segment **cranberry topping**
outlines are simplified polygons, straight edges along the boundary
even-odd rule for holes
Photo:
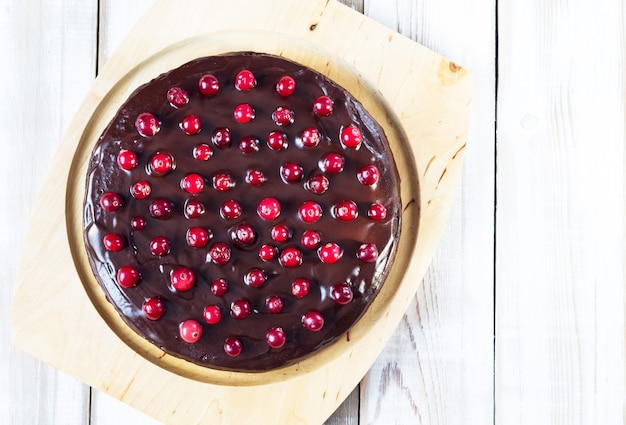
[[[278,151],[286,149],[288,146],[287,136],[283,133],[274,131],[269,133],[267,140],[267,144],[270,149]]]
[[[211,74],[206,74],[199,79],[198,84],[198,88],[201,94],[209,97],[216,95],[220,88],[220,84],[218,78]]]
[[[341,154],[335,153],[328,153],[322,160],[320,165],[320,169],[325,172],[330,174],[334,174],[338,173],[342,171],[345,163],[345,159]]]
[[[268,197],[260,201],[257,208],[257,212],[259,216],[263,219],[267,221],[271,221],[275,219],[279,216],[281,211],[281,207],[280,203],[277,199]]]
[[[170,217],[172,213],[172,206],[171,202],[163,198],[156,198],[151,204],[149,208],[150,213],[154,218],[161,219],[166,219]]]
[[[216,190],[223,192],[227,191],[231,189],[236,185],[233,179],[229,174],[223,173],[219,173],[214,176],[212,180],[213,188]]]
[[[200,227],[192,227],[187,230],[186,237],[187,242],[189,246],[199,249],[205,247],[213,236],[212,232],[209,231],[204,228]]]
[[[359,182],[365,185],[371,186],[375,185],[378,181],[380,176],[380,172],[376,166],[372,164],[367,164],[360,168],[357,174],[357,179],[358,177]]]
[[[221,297],[225,295],[228,291],[229,288],[226,280],[222,278],[221,278],[214,280],[211,284],[210,288],[212,293],[217,297]]]
[[[235,86],[238,90],[243,91],[250,90],[255,87],[257,83],[254,74],[249,70],[242,70],[236,75],[235,82]]]
[[[188,267],[181,266],[176,268],[171,272],[170,279],[173,288],[177,291],[181,291],[181,292],[190,290],[195,285],[196,279],[195,273]]]
[[[267,274],[262,270],[257,268],[253,268],[248,270],[244,276],[244,283],[249,286],[255,287],[259,287],[263,285],[267,279]]]
[[[211,140],[214,145],[219,148],[222,149],[229,147],[231,144],[231,133],[230,129],[226,128],[218,128],[213,132]]]
[[[181,187],[187,192],[191,194],[199,194],[203,190],[204,186],[204,179],[200,174],[192,173],[185,176],[181,181]]]
[[[238,320],[242,320],[251,314],[251,307],[249,302],[245,300],[235,300],[231,305],[231,316]]]
[[[318,249],[318,255],[320,259],[323,263],[332,264],[338,261],[342,256],[343,252],[341,248],[338,244],[334,243],[327,243]]]
[[[245,181],[253,186],[259,186],[264,183],[267,179],[262,171],[258,170],[248,170],[246,174]]]
[[[272,246],[273,245],[263,244],[259,250],[259,257],[264,261],[269,261],[275,258],[277,250],[276,247]]]
[[[140,200],[148,197],[151,193],[151,184],[147,181],[138,181],[131,186],[130,191],[131,195],[135,198]]]
[[[188,92],[181,88],[177,87],[172,87],[167,91],[166,95],[167,99],[171,106],[175,108],[179,108],[185,106],[189,101],[189,97]]]
[[[296,82],[292,77],[288,76],[282,76],[278,81],[276,85],[276,91],[279,95],[283,97],[287,97],[293,94],[295,90],[296,86]]]
[[[194,199],[190,199],[185,202],[184,211],[185,217],[189,219],[195,219],[200,217],[205,214],[206,210],[204,205],[199,201]]]
[[[246,223],[239,223],[234,230],[231,235],[232,239],[242,245],[250,245],[255,241],[256,237],[256,232],[254,228],[250,225]]]
[[[146,219],[141,216],[136,216],[131,219],[131,223],[130,224],[132,229],[135,230],[141,230],[145,228],[147,224]]]
[[[288,126],[294,123],[295,119],[295,113],[290,109],[283,107],[277,107],[272,114],[272,118],[274,122],[277,126],[282,127]]]
[[[179,333],[182,340],[188,343],[195,343],[201,338],[202,334],[202,325],[198,321],[191,319],[184,321],[180,323],[179,328]]]
[[[157,176],[162,176],[170,172],[175,168],[175,164],[174,159],[169,153],[163,152],[156,152],[150,159],[148,172],[151,174]]]
[[[135,122],[136,129],[138,130],[139,134],[145,137],[149,137],[153,136],[160,131],[160,123],[156,116],[147,112],[139,114]]]
[[[119,153],[117,158],[117,162],[120,168],[129,171],[138,165],[138,159],[136,153],[130,150],[122,149]]]
[[[308,230],[304,231],[301,239],[302,246],[307,249],[316,249],[321,242],[320,234],[314,231]]]
[[[194,158],[201,161],[207,161],[213,156],[213,152],[209,145],[207,144],[201,143],[203,144],[199,144],[194,148],[193,153]]]
[[[300,135],[299,139],[301,143],[304,147],[315,147],[320,143],[321,139],[321,135],[318,129],[312,127],[310,128],[306,128]]]
[[[146,318],[150,320],[155,321],[161,318],[165,312],[165,304],[163,300],[159,297],[150,297],[145,300],[142,306],[142,309]]]
[[[104,211],[112,213],[118,211],[122,207],[123,203],[121,196],[116,193],[112,192],[105,192],[100,198],[100,204]]]
[[[210,305],[206,306],[203,312],[203,316],[206,322],[211,325],[214,325],[220,322],[221,318],[221,311],[219,307],[215,305]]]
[[[356,219],[358,215],[358,208],[355,202],[350,200],[343,200],[333,206],[333,209],[332,209],[334,217],[339,220],[344,222],[348,222],[352,221]]]
[[[230,220],[234,220],[240,217],[242,213],[242,209],[239,203],[234,200],[230,199],[223,202],[220,208],[220,215],[225,219]]]
[[[253,136],[244,136],[239,143],[239,148],[242,153],[247,154],[253,153],[259,151],[259,140]]]
[[[236,106],[233,114],[236,121],[240,123],[246,123],[250,121],[255,118],[255,112],[253,108],[248,104],[240,104]]]
[[[230,337],[225,340],[223,347],[226,354],[232,357],[236,357],[241,353],[243,349],[243,345],[240,340],[234,337]]]
[[[266,336],[266,341],[268,345],[272,348],[277,349],[283,347],[286,342],[286,335],[283,329],[279,327],[274,327],[267,331]]]
[[[280,254],[279,259],[280,264],[286,268],[292,268],[300,266],[302,263],[302,254],[299,249],[292,247],[288,247],[283,250]]]
[[[284,182],[289,183],[297,182],[302,178],[303,174],[303,167],[298,164],[291,162],[287,162],[282,165],[280,169],[281,178],[282,178]]]
[[[331,115],[333,111],[333,101],[327,96],[320,96],[314,101],[313,106],[313,110],[318,116],[327,117]]]
[[[279,243],[287,241],[291,236],[291,233],[289,229],[286,225],[280,224],[275,226],[271,229],[271,237],[275,242],[279,242]]]
[[[324,193],[328,190],[329,186],[329,181],[327,177],[323,175],[318,175],[310,177],[305,184],[305,188],[312,193],[320,195]]]
[[[300,207],[298,211],[299,216],[302,221],[308,224],[314,223],[319,220],[322,215],[322,210],[321,206],[317,203],[313,201],[305,201]]]
[[[184,118],[179,125],[179,126],[184,133],[188,135],[193,135],[198,134],[201,130],[201,123],[199,117],[196,115],[192,114],[185,117]]]
[[[349,148],[359,148],[362,142],[362,135],[360,130],[356,127],[351,125],[351,126],[346,127],[341,130],[340,139],[344,147]]]
[[[107,250],[115,252],[120,251],[124,246],[124,238],[120,234],[111,232],[104,236],[103,241],[104,246]]]
[[[222,242],[218,242],[213,244],[209,250],[209,257],[214,264],[220,265],[224,265],[230,260],[231,256],[231,251],[230,247],[226,244]]]
[[[370,263],[375,262],[378,257],[378,250],[375,244],[365,243],[361,245],[357,251],[357,258],[362,261],[366,263]]]
[[[141,277],[139,271],[135,267],[130,265],[126,265],[119,268],[117,275],[117,281],[120,286],[127,289],[136,286],[139,282]]]
[[[151,241],[149,246],[152,254],[156,256],[164,256],[170,254],[171,245],[169,239],[163,236],[155,236]]]
[[[385,206],[379,203],[374,203],[369,207],[368,212],[368,216],[371,220],[376,221],[380,221],[385,219],[386,217],[386,211],[387,213]]]
[[[308,279],[304,278],[296,278],[292,283],[292,294],[298,298],[302,298],[307,295],[310,291],[311,283]]]
[[[301,320],[304,327],[309,330],[315,332],[321,330],[324,324],[324,320],[323,316],[320,312],[316,311],[311,311],[303,315]]]
[[[351,302],[353,298],[353,292],[349,284],[344,282],[340,282],[342,283],[337,283],[332,286],[330,293],[331,298],[338,304],[343,305],[347,304]]]
[[[269,296],[266,300],[266,308],[267,306],[269,312],[273,314],[277,314],[283,311],[284,305],[283,301],[280,297],[276,296]]]

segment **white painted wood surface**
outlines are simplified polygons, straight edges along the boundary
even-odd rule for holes
[[[343,1],[470,69],[474,80],[474,113],[467,151],[462,186],[446,232],[428,274],[398,331],[367,377],[330,420],[328,424],[624,424],[625,390],[624,355],[625,164],[624,137],[625,10],[620,0],[554,2],[509,0],[498,2],[498,68],[496,62],[496,0],[463,1],[459,0],[347,0]],[[5,87],[0,108],[1,143],[7,159],[1,168],[3,201],[0,206],[1,229],[0,310],[0,424],[43,424],[152,425],[156,421],[15,350],[9,343],[9,307],[19,248],[47,242],[21,240],[31,209],[61,135],[95,75],[97,63],[101,66],[151,1],[91,0],[6,0],[0,9],[0,56],[9,59],[0,72]],[[496,118],[496,68],[498,75]]]

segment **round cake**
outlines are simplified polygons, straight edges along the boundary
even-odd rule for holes
[[[258,53],[240,53],[200,58],[161,75],[134,91],[116,114],[95,145],[88,168],[84,206],[84,238],[91,267],[106,296],[128,326],[167,353],[205,367],[235,371],[264,371],[295,363],[341,337],[362,316],[383,285],[394,259],[400,230],[401,205],[397,170],[383,129],[347,91],[318,72],[283,58]]]

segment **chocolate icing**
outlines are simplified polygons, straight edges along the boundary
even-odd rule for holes
[[[400,230],[399,179],[391,151],[381,127],[349,93],[325,77],[301,65],[272,56],[248,53],[201,58],[164,74],[137,89],[121,107],[94,147],[88,169],[84,207],[84,240],[94,275],[123,320],[135,331],[170,354],[207,367],[239,371],[262,371],[294,363],[343,335],[365,311],[380,289],[393,262]],[[346,159],[343,172],[328,176],[331,188],[321,196],[304,189],[307,177],[322,173],[318,162],[328,152],[340,152]],[[303,249],[300,239],[304,230],[319,231],[323,243],[336,241],[343,249],[343,257],[335,264],[322,264],[315,250]],[[266,262],[258,258],[259,247],[268,242],[281,250],[292,245],[302,249],[303,264],[295,268],[283,268],[276,259]],[[170,272],[180,264],[196,271],[196,286],[187,292],[176,292],[170,285]],[[151,176],[147,162],[155,151],[167,151],[175,158],[176,168],[166,176]],[[153,137],[141,137],[134,125],[137,115],[147,111],[159,117],[162,129]],[[350,223],[342,223],[331,215],[332,205],[347,198],[357,202],[360,216]],[[271,196],[281,200],[282,214],[272,222],[263,221],[255,212],[260,199]],[[195,226],[211,229],[214,238],[201,250],[186,245],[186,229]],[[341,129],[351,123],[361,129],[364,141],[359,149],[343,148],[338,140]],[[320,203],[324,212],[319,222],[307,225],[298,218],[297,209],[307,199]],[[142,280],[134,288],[122,289],[116,281],[116,270],[128,264],[138,267]],[[179,322],[193,318],[203,325],[203,335],[197,343],[183,342],[179,335]],[[253,226],[258,236],[251,246],[240,246],[231,240],[231,230],[242,221]],[[152,321],[145,318],[141,308],[146,297],[161,296],[167,309],[162,319]],[[214,242],[227,242],[232,250],[232,259],[222,267],[208,261],[207,251]],[[341,281],[349,282],[355,294],[352,303],[341,306],[329,297],[330,286]],[[218,76],[222,88],[215,97],[205,97],[197,91],[198,79],[207,72]],[[359,167],[373,162],[381,172],[379,183],[372,187],[360,184],[356,177]],[[285,183],[280,176],[280,164],[293,161],[304,167],[304,179],[296,183]],[[205,189],[197,196],[180,189],[181,179],[192,171],[205,177]],[[159,196],[173,203],[173,214],[166,220],[153,218],[147,208]],[[317,127],[323,135],[318,147],[301,147],[296,141],[298,134],[306,127]],[[115,213],[105,212],[99,204],[100,195],[108,190],[122,195],[123,207]],[[272,350],[265,341],[265,332],[274,325],[284,328],[288,340],[282,348]],[[238,91],[234,86],[235,75],[244,68],[254,72],[258,85],[250,91]],[[191,98],[187,105],[177,110],[166,101],[166,91],[175,86],[185,89]],[[295,124],[279,129],[270,116],[278,105],[295,111]],[[237,299],[249,299],[254,313],[241,321],[229,316],[230,304]],[[311,109],[315,97],[327,94],[335,104],[331,117],[318,117]],[[313,332],[301,326],[301,316],[311,310],[322,312],[325,322],[321,331]],[[218,208],[228,198],[239,201],[244,212],[238,220],[224,220]],[[375,263],[365,263],[355,258],[359,244],[368,242],[377,245],[380,255]],[[160,258],[151,254],[149,247],[151,239],[162,234],[171,240],[171,253]],[[260,288],[246,286],[242,275],[255,266],[267,272],[268,281]],[[229,172],[237,184],[231,191],[217,192],[211,185],[211,177],[220,172]],[[295,94],[284,99],[275,92],[275,82],[284,75],[293,76],[297,85]],[[221,150],[210,142],[214,128],[229,127],[232,133],[232,146]],[[116,163],[120,149],[131,149],[138,155],[139,165],[130,171],[122,170]],[[183,213],[185,200],[195,198],[204,203],[207,212],[199,219],[187,219]],[[256,119],[242,125],[233,119],[234,107],[243,102],[254,106]],[[265,141],[270,131],[281,131],[288,135],[289,147],[281,151],[270,150]],[[190,113],[201,117],[202,132],[191,136],[180,131],[179,124]],[[103,237],[112,231],[123,235],[126,246],[119,252],[109,252],[103,246]],[[145,200],[136,200],[130,194],[129,187],[138,180],[150,181],[153,193]],[[298,299],[291,294],[291,281],[304,276],[313,282],[310,294]],[[238,357],[229,357],[223,350],[223,341],[232,335],[241,339],[244,349]],[[293,236],[282,244],[270,239],[270,228],[279,223],[289,226]],[[244,155],[238,148],[239,139],[252,134],[260,140],[259,151]],[[203,320],[203,309],[210,304],[221,306],[222,320],[214,326]],[[248,169],[261,169],[269,180],[257,188],[243,181]],[[376,222],[367,218],[367,209],[372,202],[381,202],[387,209],[386,219]],[[195,159],[191,153],[198,143],[209,143],[215,155],[206,162]],[[284,311],[271,315],[264,302],[269,295],[278,295],[284,300]],[[229,282],[229,292],[220,298],[210,293],[210,283],[220,277]],[[133,230],[129,224],[134,216],[143,216],[148,224],[143,230]]]

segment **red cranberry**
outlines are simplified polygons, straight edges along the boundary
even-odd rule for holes
[[[222,149],[229,147],[231,144],[231,131],[227,128],[217,128],[213,133],[211,140],[214,145],[219,148]]]
[[[206,210],[204,205],[200,201],[193,199],[191,199],[186,201],[184,209],[184,213],[187,219],[195,219],[200,217],[205,214]]]
[[[199,133],[201,129],[201,123],[199,118],[196,114],[187,115],[179,125],[179,126],[184,133],[188,135],[194,135]]]
[[[242,352],[243,346],[242,342],[238,339],[234,337],[230,337],[225,340],[223,347],[226,354],[232,357],[236,357]]]
[[[169,254],[171,248],[170,241],[166,237],[162,236],[156,236],[151,240],[150,245],[150,250],[153,255],[158,256],[164,256]]]
[[[228,284],[226,280],[222,278],[218,278],[220,279],[217,279],[212,282],[210,287],[211,291],[215,296],[220,297],[224,296],[228,291]]]
[[[159,297],[152,297],[145,300],[143,304],[142,309],[146,318],[150,320],[155,321],[161,318],[165,312],[165,304],[163,300]]]
[[[253,153],[259,151],[259,140],[253,136],[243,136],[239,143],[239,148],[242,153],[247,154]]]
[[[177,87],[173,87],[168,90],[166,95],[167,99],[171,106],[175,108],[179,108],[185,106],[189,101],[189,97],[188,93],[184,89]]]
[[[277,107],[272,114],[272,118],[276,125],[282,127],[288,126],[294,123],[295,119],[295,113],[290,109],[283,107]]]
[[[214,96],[218,92],[220,88],[220,84],[218,78],[211,74],[206,74],[199,79],[198,86],[200,93],[206,96]]]
[[[227,191],[231,189],[235,186],[235,182],[229,174],[224,173],[220,173],[213,176],[212,182],[214,189],[223,192]]]
[[[195,343],[201,338],[202,334],[202,325],[195,320],[191,319],[183,321],[179,325],[179,333],[182,340],[188,343]]]
[[[274,314],[278,314],[279,313],[283,310],[284,306],[283,300],[280,297],[276,296],[269,296],[266,300],[266,305],[270,313]]]
[[[257,83],[254,75],[250,70],[244,69],[237,74],[235,80],[235,86],[237,90],[244,91],[250,90],[255,87]]]
[[[321,206],[317,203],[313,201],[305,201],[300,207],[298,212],[300,219],[304,222],[309,224],[314,223],[319,220],[322,215],[322,210]]]
[[[356,219],[358,215],[358,208],[355,202],[350,200],[343,200],[333,206],[333,214],[335,218],[339,220],[344,222],[348,222],[352,221]]]
[[[332,287],[330,293],[331,298],[338,304],[343,305],[347,304],[351,302],[353,298],[353,292],[349,284],[344,282],[334,284]]]
[[[301,320],[304,327],[309,330],[315,332],[321,330],[324,324],[324,320],[323,316],[320,312],[316,311],[311,311],[303,315]]]
[[[276,90],[279,95],[283,97],[287,97],[293,94],[295,90],[296,86],[296,82],[292,77],[288,76],[282,76],[278,81],[276,85]]]
[[[242,213],[242,209],[239,203],[231,199],[223,202],[220,208],[220,213],[223,218],[228,220],[232,220],[236,219],[240,217]]]
[[[121,196],[116,193],[112,192],[105,192],[100,199],[100,204],[103,209],[107,212],[116,212],[121,208],[123,204]]]
[[[186,238],[188,245],[192,247],[197,249],[205,247],[213,236],[211,232],[201,227],[192,227],[188,229],[186,234]]]
[[[242,123],[246,123],[252,120],[255,116],[255,112],[253,108],[248,104],[240,104],[235,107],[234,113],[234,117],[237,122]]]
[[[288,146],[287,136],[283,133],[279,132],[270,132],[267,139],[267,144],[270,149],[278,151],[279,150],[285,150]]]
[[[311,284],[309,280],[304,278],[296,278],[292,283],[292,293],[296,298],[302,298],[307,295],[310,291]]]
[[[327,243],[318,249],[318,255],[321,261],[327,264],[332,264],[338,261],[342,256],[343,252],[340,246],[335,243]]]
[[[161,176],[171,171],[175,168],[174,158],[168,153],[164,152],[157,152],[150,158],[149,169],[149,173],[157,176]]]
[[[203,190],[204,186],[204,179],[200,174],[192,173],[187,175],[182,179],[181,183],[181,187],[187,192],[191,194],[198,194]]]
[[[357,174],[357,177],[360,183],[370,186],[375,185],[378,181],[380,176],[380,172],[376,166],[372,164],[367,164],[360,168]]]
[[[321,162],[320,166],[321,170],[327,173],[332,174],[340,173],[343,169],[345,161],[342,155],[335,153],[330,153],[325,156]]]
[[[317,175],[309,178],[305,184],[305,188],[311,192],[315,194],[323,194],[328,190],[329,186],[329,181],[327,177],[323,175]]]
[[[333,101],[327,96],[319,96],[314,102],[313,106],[313,110],[318,116],[327,117],[331,115],[333,111]]]
[[[378,257],[378,250],[375,244],[367,243],[363,243],[359,248],[357,252],[357,258],[362,261],[366,263],[370,263],[375,262]]]
[[[280,224],[275,226],[271,229],[271,237],[275,242],[279,242],[279,243],[287,241],[291,236],[291,233],[289,229],[286,225]]]
[[[286,335],[283,329],[279,327],[274,327],[267,331],[266,336],[266,341],[268,345],[272,348],[277,349],[283,347],[286,342]]]
[[[245,300],[235,300],[231,305],[231,316],[236,319],[239,320],[245,319],[251,312],[251,307],[249,302]]]
[[[237,242],[243,245],[249,245],[253,243],[256,238],[256,232],[254,228],[250,225],[246,223],[241,223],[237,225],[231,235],[232,239]]]
[[[170,279],[171,284],[174,289],[181,292],[190,290],[195,285],[196,279],[195,273],[188,267],[181,266],[176,268],[171,272]]]
[[[161,219],[165,219],[169,218],[172,212],[172,203],[164,198],[156,198],[151,204],[149,208],[150,213],[154,218]]]
[[[103,242],[104,246],[107,250],[115,252],[121,250],[124,246],[124,239],[120,234],[116,233],[109,233],[103,237]]]
[[[259,251],[259,257],[264,261],[269,261],[273,259],[276,255],[276,248],[271,245],[266,244],[262,245]]]
[[[304,147],[316,147],[320,143],[321,139],[321,135],[318,129],[312,127],[310,128],[306,128],[300,135],[300,141]]]
[[[135,230],[141,230],[145,228],[147,224],[146,220],[141,216],[136,216],[131,219],[131,228]]]
[[[209,160],[213,155],[213,152],[209,145],[202,143],[203,144],[199,144],[194,148],[193,153],[194,158],[198,160],[205,161]]]
[[[244,276],[244,283],[249,286],[255,287],[259,287],[263,285],[266,281],[267,277],[264,271],[260,269],[256,268],[251,268],[253,269],[248,270]]]
[[[131,186],[130,191],[131,195],[135,198],[141,200],[147,198],[151,193],[151,184],[147,181],[138,181]]]
[[[208,305],[204,310],[203,314],[205,321],[209,324],[213,325],[219,323],[221,319],[221,311],[219,307],[215,305]]]
[[[120,168],[130,171],[131,170],[138,165],[138,160],[137,156],[134,151],[122,149],[119,153],[117,158],[117,162]]]
[[[385,219],[386,217],[386,213],[387,213],[386,209],[383,204],[378,203],[374,203],[369,207],[368,212],[368,216],[371,220],[376,221],[380,221]]]
[[[362,142],[362,135],[360,130],[354,126],[349,126],[342,129],[340,137],[341,142],[345,147],[350,148],[358,148]]]
[[[304,231],[301,240],[303,247],[307,249],[314,249],[318,247],[321,242],[321,238],[318,232],[308,230]]]
[[[302,178],[303,172],[303,167],[298,164],[291,162],[287,162],[282,165],[280,169],[281,178],[287,183],[296,182]]]
[[[213,244],[209,250],[209,256],[212,262],[218,265],[224,265],[230,260],[231,256],[231,251],[230,247],[226,244],[221,242],[218,242]]]
[[[140,135],[147,137],[153,136],[159,132],[160,128],[160,124],[157,118],[153,114],[146,112],[139,114],[135,122],[135,125]]]
[[[245,181],[253,186],[259,186],[265,182],[267,180],[263,172],[259,170],[248,170],[246,174]]]
[[[289,247],[280,252],[279,261],[282,266],[286,268],[294,268],[300,266],[302,263],[302,253],[297,248]]]
[[[117,273],[117,281],[120,286],[127,289],[136,286],[139,282],[141,277],[139,271],[133,266],[127,265],[120,268]]]
[[[280,214],[281,210],[281,206],[279,201],[274,198],[268,197],[260,201],[257,208],[257,212],[260,217],[266,221],[270,221],[276,219]]]

